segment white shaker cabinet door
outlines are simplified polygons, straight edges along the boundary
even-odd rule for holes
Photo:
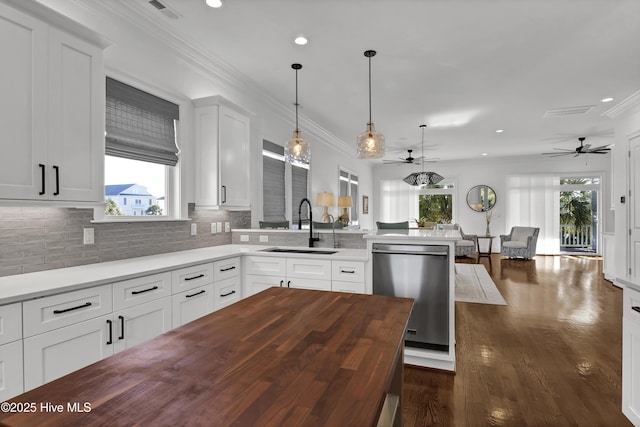
[[[7,400],[24,392],[23,377],[23,351],[22,340],[3,345],[0,345],[0,402]]]
[[[111,314],[82,322],[24,339],[24,373],[25,391],[27,391],[93,363],[113,354],[113,339],[116,333]]]
[[[176,328],[210,313],[214,311],[214,284],[209,284],[185,291],[172,296],[172,327]]]
[[[148,340],[172,329],[172,317],[171,310],[172,308],[171,297],[166,297],[114,313],[114,344],[116,353]]]

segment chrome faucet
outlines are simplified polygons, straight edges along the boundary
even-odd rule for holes
[[[309,220],[310,224],[309,228],[310,232],[309,239],[309,248],[314,247],[314,242],[320,240],[319,238],[313,237],[313,228],[312,211],[312,207],[310,201],[306,197],[301,200],[299,207],[299,216],[298,229],[302,229],[301,209],[304,202],[306,202],[309,206]]]

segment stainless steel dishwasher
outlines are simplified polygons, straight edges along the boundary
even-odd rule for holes
[[[405,344],[409,346],[448,352],[449,336],[449,246],[439,245],[389,244],[374,243],[372,248],[373,270],[373,294],[413,298],[415,301],[413,311],[409,319],[407,332],[405,336]]]

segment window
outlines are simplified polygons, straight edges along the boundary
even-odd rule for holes
[[[353,225],[358,225],[359,217],[358,215],[359,211],[359,195],[358,176],[349,171],[342,169],[339,170],[339,196],[351,196],[351,207],[346,209],[349,214],[349,223]],[[339,206],[339,215],[342,215],[342,208]]]
[[[278,221],[289,220],[292,227],[297,227],[298,221],[298,208],[301,200],[308,197],[309,164],[292,165],[284,161],[284,147],[265,140],[263,144],[263,221]],[[302,221],[308,223],[308,207],[305,203],[301,212]]]
[[[108,77],[106,83],[105,190],[106,208],[104,212],[105,217],[160,215],[165,217],[172,214],[168,210],[171,196],[167,193],[169,177],[174,174],[179,152],[176,139],[176,131],[180,108],[175,104]],[[143,207],[144,200],[148,200],[148,208]],[[127,198],[133,199],[133,203],[128,203]]]
[[[453,202],[454,204],[453,190],[454,186],[451,184],[438,184],[434,185],[422,186],[419,190],[418,215],[417,220],[439,223],[444,224],[452,223],[453,219]]]

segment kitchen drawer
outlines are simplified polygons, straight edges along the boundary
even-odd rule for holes
[[[365,290],[364,282],[335,281],[332,281],[332,291],[341,292],[355,293],[359,293],[364,294]]]
[[[112,285],[103,285],[23,302],[23,318],[24,338],[28,337],[107,314],[112,312],[113,302]]]
[[[338,281],[355,282],[364,283],[365,280],[364,275],[364,262],[348,261],[332,260],[332,281]]]
[[[214,269],[214,263],[208,263],[179,269],[171,272],[172,280],[172,293],[175,294],[190,289],[208,284],[213,283]]]
[[[172,296],[172,327],[176,328],[214,311],[214,284],[208,284],[176,294]]]
[[[21,303],[8,304],[0,307],[0,345],[21,339],[22,337],[22,307]]]
[[[331,260],[304,259],[294,258],[287,258],[287,279],[299,278],[320,279],[326,280],[327,282],[331,282]]]
[[[213,262],[214,276],[214,280],[216,281],[238,276],[240,275],[240,257],[227,259]]]
[[[171,295],[171,272],[166,272],[118,282],[113,284],[113,311],[131,307]]]
[[[331,281],[329,280],[301,278],[288,278],[287,282],[287,286],[291,288],[305,289],[316,290],[331,291]]]
[[[287,270],[286,265],[286,258],[280,257],[258,256],[247,256],[245,259],[245,268],[246,274],[257,275],[261,275],[280,276],[284,278]]]
[[[640,325],[640,292],[625,286],[624,291],[624,304],[623,319],[634,322],[635,324]]]
[[[214,282],[215,296],[215,310],[217,310],[232,304],[240,300],[240,295],[241,285],[239,277],[235,277]]]

